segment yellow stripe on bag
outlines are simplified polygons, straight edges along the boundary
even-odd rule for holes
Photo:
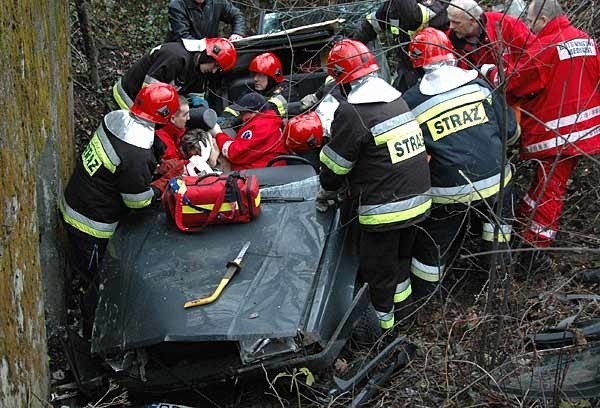
[[[182,205],[182,214],[194,214],[203,213],[204,211],[195,209],[200,208],[204,210],[212,211],[214,207],[214,204],[198,204],[193,206],[197,207],[196,208],[186,205]],[[233,209],[237,209],[237,202],[231,203],[223,203],[219,209],[219,212],[229,212]],[[261,200],[260,192],[255,199],[255,207],[259,207]]]

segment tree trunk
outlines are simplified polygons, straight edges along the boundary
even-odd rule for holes
[[[45,326],[45,301],[42,289],[42,275],[50,275],[51,262],[41,261],[41,242],[48,243],[47,251],[56,256],[58,242],[49,223],[57,222],[56,198],[60,179],[64,180],[71,166],[62,167],[66,163],[70,165],[73,151],[70,86],[69,17],[68,2],[22,0],[3,3],[0,12],[0,108],[2,115],[0,130],[0,254],[0,402],[1,408],[48,407],[48,361]]]
[[[76,7],[79,25],[81,30],[86,55],[88,62],[88,69],[89,79],[96,89],[100,89],[100,81],[98,71],[98,53],[92,32],[91,27],[88,9],[88,3],[84,0],[75,0]]]

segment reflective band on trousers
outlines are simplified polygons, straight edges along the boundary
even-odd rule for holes
[[[133,106],[133,101],[125,91],[122,85],[122,79],[119,79],[113,87],[113,96],[115,100],[121,109],[128,110]]]
[[[529,153],[534,153],[549,149],[558,147],[567,144],[571,144],[594,137],[600,134],[600,124],[590,129],[586,129],[566,135],[557,135],[552,139],[530,145],[525,147],[524,150]]]
[[[352,169],[355,163],[347,160],[338,154],[332,149],[327,145],[321,149],[320,156],[319,156],[321,163],[322,163],[333,172],[338,175],[345,175],[349,173]]]
[[[400,303],[404,301],[411,295],[412,291],[411,282],[410,283],[410,278],[407,279],[401,283],[397,284],[394,296],[394,303]]]
[[[439,282],[444,269],[444,265],[439,266],[437,265],[427,265],[421,262],[413,257],[411,264],[411,273],[417,277],[428,282]]]
[[[144,208],[150,205],[153,199],[154,193],[151,187],[149,189],[141,193],[132,194],[128,193],[121,193],[121,196],[125,205],[129,208],[134,209],[139,209]]]
[[[512,229],[512,225],[498,225],[498,233],[497,242],[510,242]],[[490,223],[484,223],[483,226],[482,237],[483,241],[494,242],[494,233],[495,225]]]
[[[532,221],[529,230],[535,233],[535,234],[548,239],[554,239],[557,233],[557,231],[550,228],[545,227],[542,225],[534,221]]]
[[[394,319],[394,311],[393,309],[389,312],[382,312],[376,311],[379,320],[380,326],[380,327],[384,329],[388,329],[393,327],[395,322]]]
[[[468,184],[452,187],[431,187],[431,193],[433,202],[437,204],[445,204],[464,203],[481,200],[492,196],[498,193],[500,189],[500,179],[501,175],[498,174],[491,177]],[[504,183],[505,187],[511,181],[512,175],[510,164],[505,169],[505,176]]]
[[[386,224],[409,220],[426,213],[431,207],[432,203],[431,198],[425,195],[421,195],[408,199],[385,204],[371,205],[362,205],[358,207],[359,223],[365,225],[373,225]]]
[[[80,231],[97,238],[108,239],[112,236],[118,225],[118,221],[110,224],[95,221],[87,217],[71,208],[66,201],[64,195],[63,195],[59,201],[59,208],[63,216],[63,219],[70,225]]]

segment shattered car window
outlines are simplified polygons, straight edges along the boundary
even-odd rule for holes
[[[308,9],[294,8],[293,10],[273,12],[265,14],[261,34],[269,34],[280,31],[340,18],[344,19],[351,24],[345,24],[342,28],[342,34],[349,34],[349,32],[358,21],[368,13],[375,10],[381,2],[357,2],[359,3],[341,4]]]

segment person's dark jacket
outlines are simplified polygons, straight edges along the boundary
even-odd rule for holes
[[[188,52],[181,42],[172,42],[156,47],[146,54],[132,65],[116,85],[116,91],[121,98],[128,97],[132,102],[142,87],[150,83],[159,82],[171,84],[175,87],[180,95],[186,95],[190,93],[204,92],[204,85],[207,75],[199,73],[198,64],[199,52]]]
[[[420,75],[413,67],[407,52],[408,45],[413,35],[425,27],[432,27],[444,31],[450,27],[447,12],[448,2],[440,0],[388,0],[379,6],[377,10],[366,17],[350,37],[365,43],[374,40],[378,35],[386,33],[393,38],[398,45],[397,50],[397,77],[393,85],[399,90],[403,92],[416,83]]]
[[[232,34],[245,35],[245,20],[244,16],[239,9],[234,6],[229,0],[205,0],[204,4],[200,6],[193,0],[171,0],[168,5],[169,27],[169,31],[167,35],[166,42],[170,42],[182,39],[198,39],[219,37],[219,22],[222,21],[231,25],[231,30]]]

